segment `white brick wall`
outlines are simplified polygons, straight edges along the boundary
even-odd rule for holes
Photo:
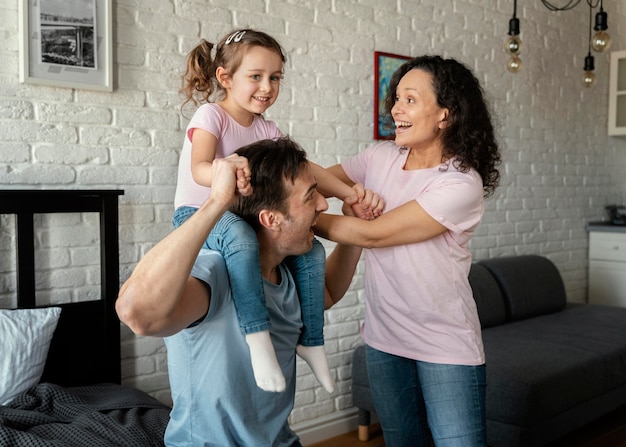
[[[564,278],[570,301],[586,300],[587,236],[584,223],[604,217],[604,204],[626,201],[626,139],[607,138],[608,55],[595,54],[598,83],[590,90],[579,86],[586,45],[588,10],[581,4],[576,10],[556,15],[545,10],[538,0],[520,5],[523,70],[515,76],[506,72],[503,46],[512,10],[510,3],[487,0],[404,0],[396,2],[332,0],[299,3],[288,0],[115,0],[113,6],[114,92],[108,93],[19,84],[18,1],[0,0],[0,183],[2,188],[121,188],[127,193],[120,198],[120,279],[125,280],[141,256],[170,230],[177,159],[186,120],[180,115],[178,90],[185,56],[201,36],[214,41],[234,27],[251,26],[269,32],[281,42],[288,52],[284,86],[278,101],[266,114],[307,149],[312,159],[327,167],[365,148],[372,140],[373,52],[377,50],[407,55],[437,53],[462,60],[475,70],[494,106],[504,159],[502,185],[488,202],[485,217],[471,244],[475,258],[524,253],[540,253],[555,261]],[[359,341],[358,329],[363,313],[362,270],[358,271],[351,293],[326,315],[327,350],[337,382],[337,391],[330,396],[318,387],[305,364],[300,362],[297,405],[291,417],[294,424],[350,408],[350,352]],[[123,330],[123,380],[168,402],[166,355],[160,339],[134,337],[127,329]],[[89,252],[63,249],[63,240],[52,241],[48,247],[50,263],[42,268],[50,270],[58,265],[87,266],[73,270],[77,287],[93,289]],[[621,2],[606,2],[614,50],[626,49],[626,6]],[[4,215],[0,232],[0,272],[11,272],[15,265],[6,257],[12,246],[11,219]],[[0,273],[0,299],[7,300],[16,288],[9,275]],[[60,234],[57,239],[72,238],[74,234]]]

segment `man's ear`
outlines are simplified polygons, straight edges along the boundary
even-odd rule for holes
[[[282,221],[282,214],[278,213],[274,211],[266,210],[261,210],[259,214],[259,221],[262,226],[268,229],[273,230],[278,229]]]
[[[220,85],[224,88],[229,88],[230,86],[231,78],[230,76],[224,67],[220,66],[216,69],[216,77]]]

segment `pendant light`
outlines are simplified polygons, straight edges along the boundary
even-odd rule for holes
[[[592,49],[597,52],[607,51],[610,47],[612,42],[611,36],[607,33],[608,25],[608,14],[603,10],[603,0],[584,0],[589,7],[589,26],[588,53],[584,60],[584,74],[582,82],[585,87],[589,87],[595,84],[596,77],[594,73],[595,67],[594,57],[592,53]],[[520,31],[520,23],[517,17],[517,0],[514,0],[514,5],[513,15],[509,22],[508,38],[505,43],[505,50],[510,56],[506,66],[508,71],[514,73],[518,72],[522,66],[522,62],[519,57],[521,50],[522,43],[519,37]],[[540,0],[544,7],[551,11],[565,11],[573,9],[580,4],[583,0],[562,0],[560,5],[555,5],[552,0]],[[599,6],[599,11],[595,16],[595,25],[593,28],[596,32],[592,38],[592,24],[593,10]]]
[[[595,84],[596,77],[593,72],[595,68],[594,65],[594,57],[591,52],[591,36],[592,8],[590,4],[589,9],[589,38],[588,45],[589,43],[588,54],[584,60],[584,70],[585,72],[582,79],[583,86],[588,88]]]
[[[595,24],[594,29],[596,32],[591,39],[591,45],[594,51],[601,52],[608,50],[612,44],[612,40],[610,36],[606,31],[608,28],[608,18],[607,14],[603,9],[603,4],[600,0],[600,9],[595,18]]]
[[[520,31],[520,25],[519,20],[516,16],[517,4],[517,0],[514,0],[514,9],[512,18],[509,21],[509,28],[508,35],[510,36],[505,43],[505,51],[511,56],[507,63],[506,67],[509,72],[516,73],[521,69],[522,63],[521,59],[519,57],[521,50],[522,42],[519,37]]]

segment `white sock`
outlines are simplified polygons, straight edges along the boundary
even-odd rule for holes
[[[327,392],[332,393],[334,390],[335,383],[330,371],[325,351],[323,345],[319,346],[307,346],[297,345],[297,354],[304,359],[310,367],[318,381],[320,382]]]
[[[281,392],[286,389],[286,385],[284,376],[278,362],[272,342],[270,337],[269,330],[258,332],[245,335],[245,339],[249,347],[252,366],[255,379],[257,386],[265,391],[276,392]]]

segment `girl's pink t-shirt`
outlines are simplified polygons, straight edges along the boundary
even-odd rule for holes
[[[428,169],[403,170],[409,151],[389,142],[381,142],[341,164],[349,178],[380,194],[385,199],[387,211],[414,200],[431,216],[449,229],[441,235],[426,241],[398,246],[365,250],[365,275],[366,313],[362,336],[367,344],[379,350],[399,356],[432,363],[467,365],[482,365],[485,361],[479,318],[468,278],[471,261],[468,243],[484,212],[482,179],[474,169],[464,173],[458,171],[452,163]]]
[[[207,103],[198,108],[187,126],[185,138],[179,161],[177,185],[175,197],[175,208],[186,206],[198,208],[205,202],[210,193],[210,188],[199,184],[194,181],[191,170],[191,151],[193,130],[197,128],[205,130],[216,136],[218,141],[215,158],[223,158],[232,154],[239,148],[263,139],[272,139],[279,138],[282,134],[274,122],[265,119],[259,115],[255,116],[253,122],[249,127],[245,127],[236,122],[228,113],[215,103]]]

